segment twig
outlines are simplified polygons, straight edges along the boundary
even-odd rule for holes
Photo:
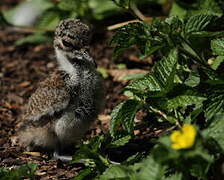
[[[130,23],[141,22],[152,23],[152,22],[154,18],[152,17],[145,17],[144,21],[137,19],[131,20],[116,24],[108,26],[107,29],[107,30],[111,31],[109,30],[114,30],[121,27],[126,25]],[[162,19],[167,18],[164,16],[160,16],[155,18]]]
[[[131,0],[130,4],[130,8],[137,17],[138,18],[143,21],[145,21],[146,18],[142,13],[137,7],[137,5],[133,2]]]
[[[140,22],[140,20],[134,19],[136,20],[132,20],[120,23],[113,25],[107,27],[107,30],[110,30],[108,31],[113,30],[119,28],[126,25],[130,23]]]
[[[110,30],[108,31],[113,30],[119,28],[126,25],[130,23],[141,22],[143,21],[136,19],[133,20],[127,21],[113,25],[107,27],[107,30]],[[151,23],[153,19],[152,17],[146,17],[144,21],[145,22]]]

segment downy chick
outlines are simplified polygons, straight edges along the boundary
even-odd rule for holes
[[[37,90],[29,97],[28,106],[24,118],[24,127],[19,133],[20,144],[30,150],[54,151],[54,155],[56,159],[60,159],[64,161],[72,159],[71,157],[63,156],[65,152],[84,135],[89,128],[92,122],[96,119],[104,104],[104,94],[101,79],[96,70],[96,64],[93,58],[89,54],[89,45],[91,36],[91,32],[88,26],[76,19],[65,19],[59,23],[55,31],[54,46],[57,61],[59,65],[59,69],[49,76],[45,81],[41,82]]]

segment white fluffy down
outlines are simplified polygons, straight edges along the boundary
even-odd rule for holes
[[[60,66],[61,69],[65,71],[69,74],[71,75],[75,72],[75,68],[73,66],[63,54],[63,52],[57,49],[56,48],[56,53],[57,61],[59,62]]]

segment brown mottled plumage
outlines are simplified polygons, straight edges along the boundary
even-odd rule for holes
[[[20,144],[30,150],[55,151],[55,158],[66,160],[71,159],[60,155],[81,138],[88,129],[91,123],[95,120],[103,105],[104,96],[101,79],[96,70],[95,62],[88,52],[90,39],[90,30],[88,26],[76,19],[67,19],[60,22],[55,33],[54,46],[58,63],[61,70],[57,70],[44,81],[40,83],[38,88],[30,97],[24,119],[24,127],[19,133]]]

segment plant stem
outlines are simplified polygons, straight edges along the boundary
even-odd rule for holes
[[[151,106],[150,105],[150,109],[157,114],[158,114],[164,118],[164,119],[168,121],[167,117],[165,113],[157,109],[156,109]]]
[[[135,19],[133,20],[127,21],[120,23],[112,25],[107,27],[107,30],[113,30],[121,27],[127,25],[131,23],[140,22],[141,22],[141,20]],[[151,23],[153,18],[149,17],[148,16],[145,20],[146,22]]]
[[[185,49],[181,47],[177,48],[184,54],[190,57],[196,61],[198,63],[202,64],[201,60],[199,60],[201,59],[191,53]]]
[[[184,54],[192,58],[195,62],[199,64],[203,67],[207,69],[208,69],[212,70],[209,65],[203,62],[203,60],[202,62],[200,58],[194,55],[185,49],[181,47],[177,48]]]
[[[130,2],[129,6],[132,11],[139,20],[144,21],[146,20],[146,18],[142,13],[137,7],[135,3],[131,0],[130,1]]]

